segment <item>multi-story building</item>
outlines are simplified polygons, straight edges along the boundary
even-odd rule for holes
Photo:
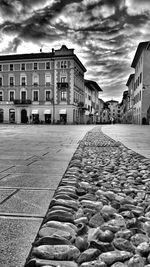
[[[0,122],[7,122],[24,123],[28,122],[35,123],[41,122],[50,123],[54,122],[57,123],[73,123],[78,120],[80,123],[80,118],[83,114],[78,105],[79,102],[84,102],[84,74],[86,70],[82,63],[74,53],[74,49],[69,49],[64,45],[58,50],[52,49],[52,52],[48,53],[21,54],[5,55],[0,56]]]
[[[148,41],[146,42],[140,42],[138,46],[134,57],[132,62],[131,67],[135,69],[135,73],[134,94],[134,98],[133,117],[134,123],[139,124],[147,124],[149,121],[150,98],[150,42]]]
[[[128,123],[128,118],[127,120],[128,116],[128,105],[129,107],[128,101],[129,103],[128,98],[129,100],[128,96],[128,92],[127,90],[123,92],[123,95],[122,100],[120,104],[120,119],[121,123]]]
[[[110,123],[110,110],[106,104],[105,102],[102,112],[101,117],[101,121],[103,124],[107,124]]]
[[[120,106],[118,102],[119,101],[113,100],[109,100],[111,101],[107,101],[106,103],[108,106],[109,110],[109,114],[110,122],[118,122],[118,121],[120,117]]]
[[[98,122],[102,123],[103,119],[103,112],[105,104],[105,103],[100,97],[99,99],[99,109],[100,121]]]
[[[89,80],[85,80],[85,109],[86,107],[85,116],[85,122],[88,123],[99,123],[100,121],[100,114],[99,97],[99,92],[102,91],[102,90],[98,84],[94,81]]]
[[[126,85],[128,88],[128,94],[127,109],[126,108],[127,115],[127,123],[134,123],[133,117],[133,113],[134,97],[134,74],[131,74],[129,77],[127,82]]]

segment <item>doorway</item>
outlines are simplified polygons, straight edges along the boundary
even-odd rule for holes
[[[0,109],[0,123],[3,123],[3,109]]]
[[[27,123],[28,121],[27,112],[24,108],[22,111],[21,109],[21,123]]]

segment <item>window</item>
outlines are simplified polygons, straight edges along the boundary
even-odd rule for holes
[[[0,101],[4,100],[3,99],[3,93],[4,92],[0,91]]]
[[[39,63],[34,63],[34,70],[37,70],[38,64]]]
[[[13,101],[14,99],[14,91],[10,91],[9,93],[9,97],[10,101]]]
[[[0,71],[2,71],[2,65],[0,63]]]
[[[21,91],[21,100],[24,101],[28,98],[25,96],[27,96],[27,92],[25,91]]]
[[[37,74],[33,74],[33,85],[36,86],[39,84],[39,75]]]
[[[21,70],[25,70],[25,63],[22,63],[21,66]]]
[[[65,91],[61,91],[61,101],[66,101],[67,99],[67,92]]]
[[[142,73],[140,73],[140,84],[142,81]]]
[[[46,91],[46,101],[50,101],[51,100],[51,96],[50,98],[51,95],[51,91]]]
[[[10,78],[9,82],[10,86],[14,86],[14,77],[12,76],[10,76]]]
[[[50,69],[50,62],[46,62],[46,69]]]
[[[3,83],[2,78],[1,76],[0,78],[0,85],[1,87]]]
[[[21,75],[21,85],[24,86],[26,85],[26,76],[25,75]]]
[[[91,100],[91,96],[89,94],[88,96],[88,100]]]
[[[67,68],[67,61],[61,61],[61,68]]]
[[[33,91],[33,101],[38,101],[39,99],[39,92],[37,91]]]
[[[50,73],[49,73],[45,75],[45,82],[46,86],[50,86],[51,81],[51,77]]]
[[[66,76],[62,76],[64,77],[61,77],[61,83],[65,83],[66,81]]]
[[[13,64],[10,64],[10,71],[13,71],[14,67],[13,69]]]

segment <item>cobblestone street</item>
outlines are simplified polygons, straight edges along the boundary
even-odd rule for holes
[[[90,267],[105,267],[109,266],[114,267],[139,267],[150,266],[150,211],[150,160],[125,147],[124,145],[117,141],[112,140],[101,132],[100,127],[96,127],[88,133],[81,142],[72,159],[55,193],[45,218],[36,238],[25,267],[49,266]]]
[[[132,135],[127,125],[116,125],[102,126],[59,126],[41,127],[35,126],[31,127],[19,126],[1,128],[1,138],[5,140],[1,145],[1,170],[0,189],[1,195],[0,218],[1,232],[0,259],[3,267],[18,267],[22,266],[31,267],[49,266],[62,267],[92,267],[105,267],[109,266],[116,267],[137,267],[150,266],[150,247],[149,243],[150,229],[150,160],[126,147],[118,140],[119,132],[125,135],[125,130]],[[116,136],[115,129],[118,134],[116,141],[105,135],[106,132]],[[148,127],[145,133],[143,129],[142,138],[147,135]],[[136,126],[137,135],[138,131],[142,132],[141,128]]]

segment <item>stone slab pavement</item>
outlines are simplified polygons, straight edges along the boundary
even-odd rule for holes
[[[31,245],[34,240],[42,222],[54,193],[80,141],[88,131],[92,129],[94,125],[63,126],[45,125],[0,125],[0,267],[23,267],[27,256],[31,248]]]
[[[150,125],[139,125],[121,124],[113,124],[109,125],[103,125],[102,128],[103,133],[107,135],[113,139],[122,143],[127,147],[140,154],[148,158],[150,158]]]

